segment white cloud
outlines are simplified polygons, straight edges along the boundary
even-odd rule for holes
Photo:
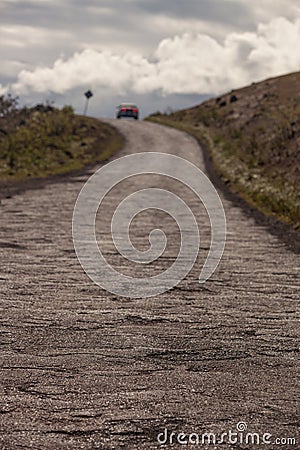
[[[37,67],[34,71],[22,70],[12,88],[17,93],[36,92],[45,93],[49,91],[63,93],[73,88],[89,86],[121,93],[131,91],[141,94],[160,90],[165,94],[216,94],[254,81],[300,69],[300,19],[293,21],[280,17],[257,27],[255,32],[229,33],[222,43],[206,34],[200,33],[188,33],[162,40],[154,53],[153,58],[148,59],[137,53],[114,54],[110,51],[98,51],[90,49],[76,53],[69,59],[58,59],[52,67]]]
[[[80,53],[75,53],[69,60],[58,59],[52,67],[40,67],[33,71],[24,70],[19,73],[18,80],[12,87],[18,93],[24,93],[29,91],[38,92],[45,92],[50,91],[58,93],[63,93],[71,89],[81,86],[94,85],[106,88],[116,89],[119,93],[127,89],[134,80],[137,75],[144,77],[149,73],[151,74],[154,67],[142,56],[128,53],[122,56],[114,54],[108,51],[100,52],[88,49]]]
[[[0,83],[0,96],[1,96],[7,93],[7,88],[3,87]]]

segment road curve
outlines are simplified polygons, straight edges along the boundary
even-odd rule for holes
[[[72,239],[72,215],[76,199],[86,180],[94,171],[89,171],[86,175],[69,177],[38,190],[29,190],[1,200],[0,233],[1,363],[0,448],[8,450],[20,448],[47,449],[158,449],[157,435],[162,442],[168,429],[168,442],[173,439],[197,439],[189,434],[215,433],[217,441],[222,433],[237,432],[238,422],[240,444],[229,444],[226,448],[259,448],[244,441],[243,427],[262,438],[265,433],[270,433],[268,448],[296,448],[300,446],[298,409],[299,405],[299,258],[263,227],[259,226],[238,207],[221,196],[227,219],[227,239],[225,251],[217,270],[206,284],[200,285],[197,279],[210,244],[210,226],[204,209],[189,189],[169,179],[154,176],[136,177],[113,190],[97,222],[97,232],[110,262],[126,273],[142,270],[143,276],[166,269],[178,251],[178,230],[174,221],[160,213],[145,213],[133,224],[132,241],[144,250],[151,228],[163,226],[168,237],[168,246],[163,258],[153,265],[137,268],[116,253],[111,243],[110,220],[116,204],[126,195],[148,186],[173,190],[189,204],[200,226],[201,246],[198,259],[192,271],[178,286],[167,292],[149,299],[130,299],[111,294],[94,285],[81,268],[74,251]],[[126,136],[126,144],[118,156],[151,151],[165,152],[185,158],[204,170],[202,151],[193,138],[176,130],[145,122],[124,121],[109,121]],[[284,439],[296,438],[298,445],[284,445]],[[201,448],[223,448],[206,442]],[[171,448],[183,448],[178,443]]]

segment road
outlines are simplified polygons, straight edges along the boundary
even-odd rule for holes
[[[201,246],[198,259],[192,271],[176,288],[151,298],[125,298],[105,291],[92,282],[83,271],[75,255],[72,238],[72,215],[76,199],[84,183],[94,171],[90,170],[86,174],[67,177],[40,189],[28,189],[1,201],[0,242],[1,264],[0,278],[1,314],[1,363],[0,448],[6,450],[22,448],[45,449],[159,449],[157,436],[167,429],[176,440],[182,431],[195,443],[196,434],[236,432],[238,422],[245,422],[248,433],[273,434],[265,448],[299,448],[299,256],[220,193],[227,217],[227,240],[224,255],[216,271],[204,285],[198,283],[199,270],[210,244],[210,226],[204,209],[189,189],[171,179],[154,176],[135,177],[113,190],[97,222],[97,232],[108,258],[125,273],[142,270],[144,276],[166,269],[178,250],[178,230],[174,221],[161,212],[144,212],[133,225],[132,240],[141,249],[147,248],[148,233],[154,227],[164,227],[168,240],[167,252],[156,264],[145,265],[140,269],[113,251],[109,225],[116,203],[139,187],[155,186],[175,191],[191,205],[201,229]],[[193,138],[176,130],[145,122],[124,121],[111,121],[126,137],[125,147],[118,156],[151,151],[167,152],[188,159],[204,171],[202,151]],[[225,447],[237,449],[259,447],[245,443],[245,436],[240,433],[239,442]],[[286,438],[296,438],[298,445],[283,445]],[[224,448],[207,444],[187,448]],[[281,445],[273,445],[277,438],[283,440]],[[171,448],[185,448],[178,443]]]

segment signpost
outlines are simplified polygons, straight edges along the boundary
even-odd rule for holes
[[[83,115],[86,116],[88,107],[88,104],[91,97],[93,97],[93,93],[89,90],[84,94],[86,98],[86,100],[84,110],[84,111]]]

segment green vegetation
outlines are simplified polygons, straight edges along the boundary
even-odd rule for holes
[[[115,129],[95,119],[75,115],[72,107],[66,106],[60,110],[49,105],[38,105],[32,108],[25,108],[19,109],[17,99],[9,97],[0,97],[0,180],[11,179],[21,179],[29,177],[44,177],[49,175],[65,173],[74,170],[81,169],[86,166],[106,159],[122,146],[123,139]]]
[[[252,85],[246,88],[234,91],[219,98],[210,100],[194,108],[167,114],[156,113],[147,119],[181,129],[191,134],[204,144],[211,158],[215,171],[232,190],[237,192],[249,202],[267,215],[271,215],[300,229],[300,100],[300,72]]]

